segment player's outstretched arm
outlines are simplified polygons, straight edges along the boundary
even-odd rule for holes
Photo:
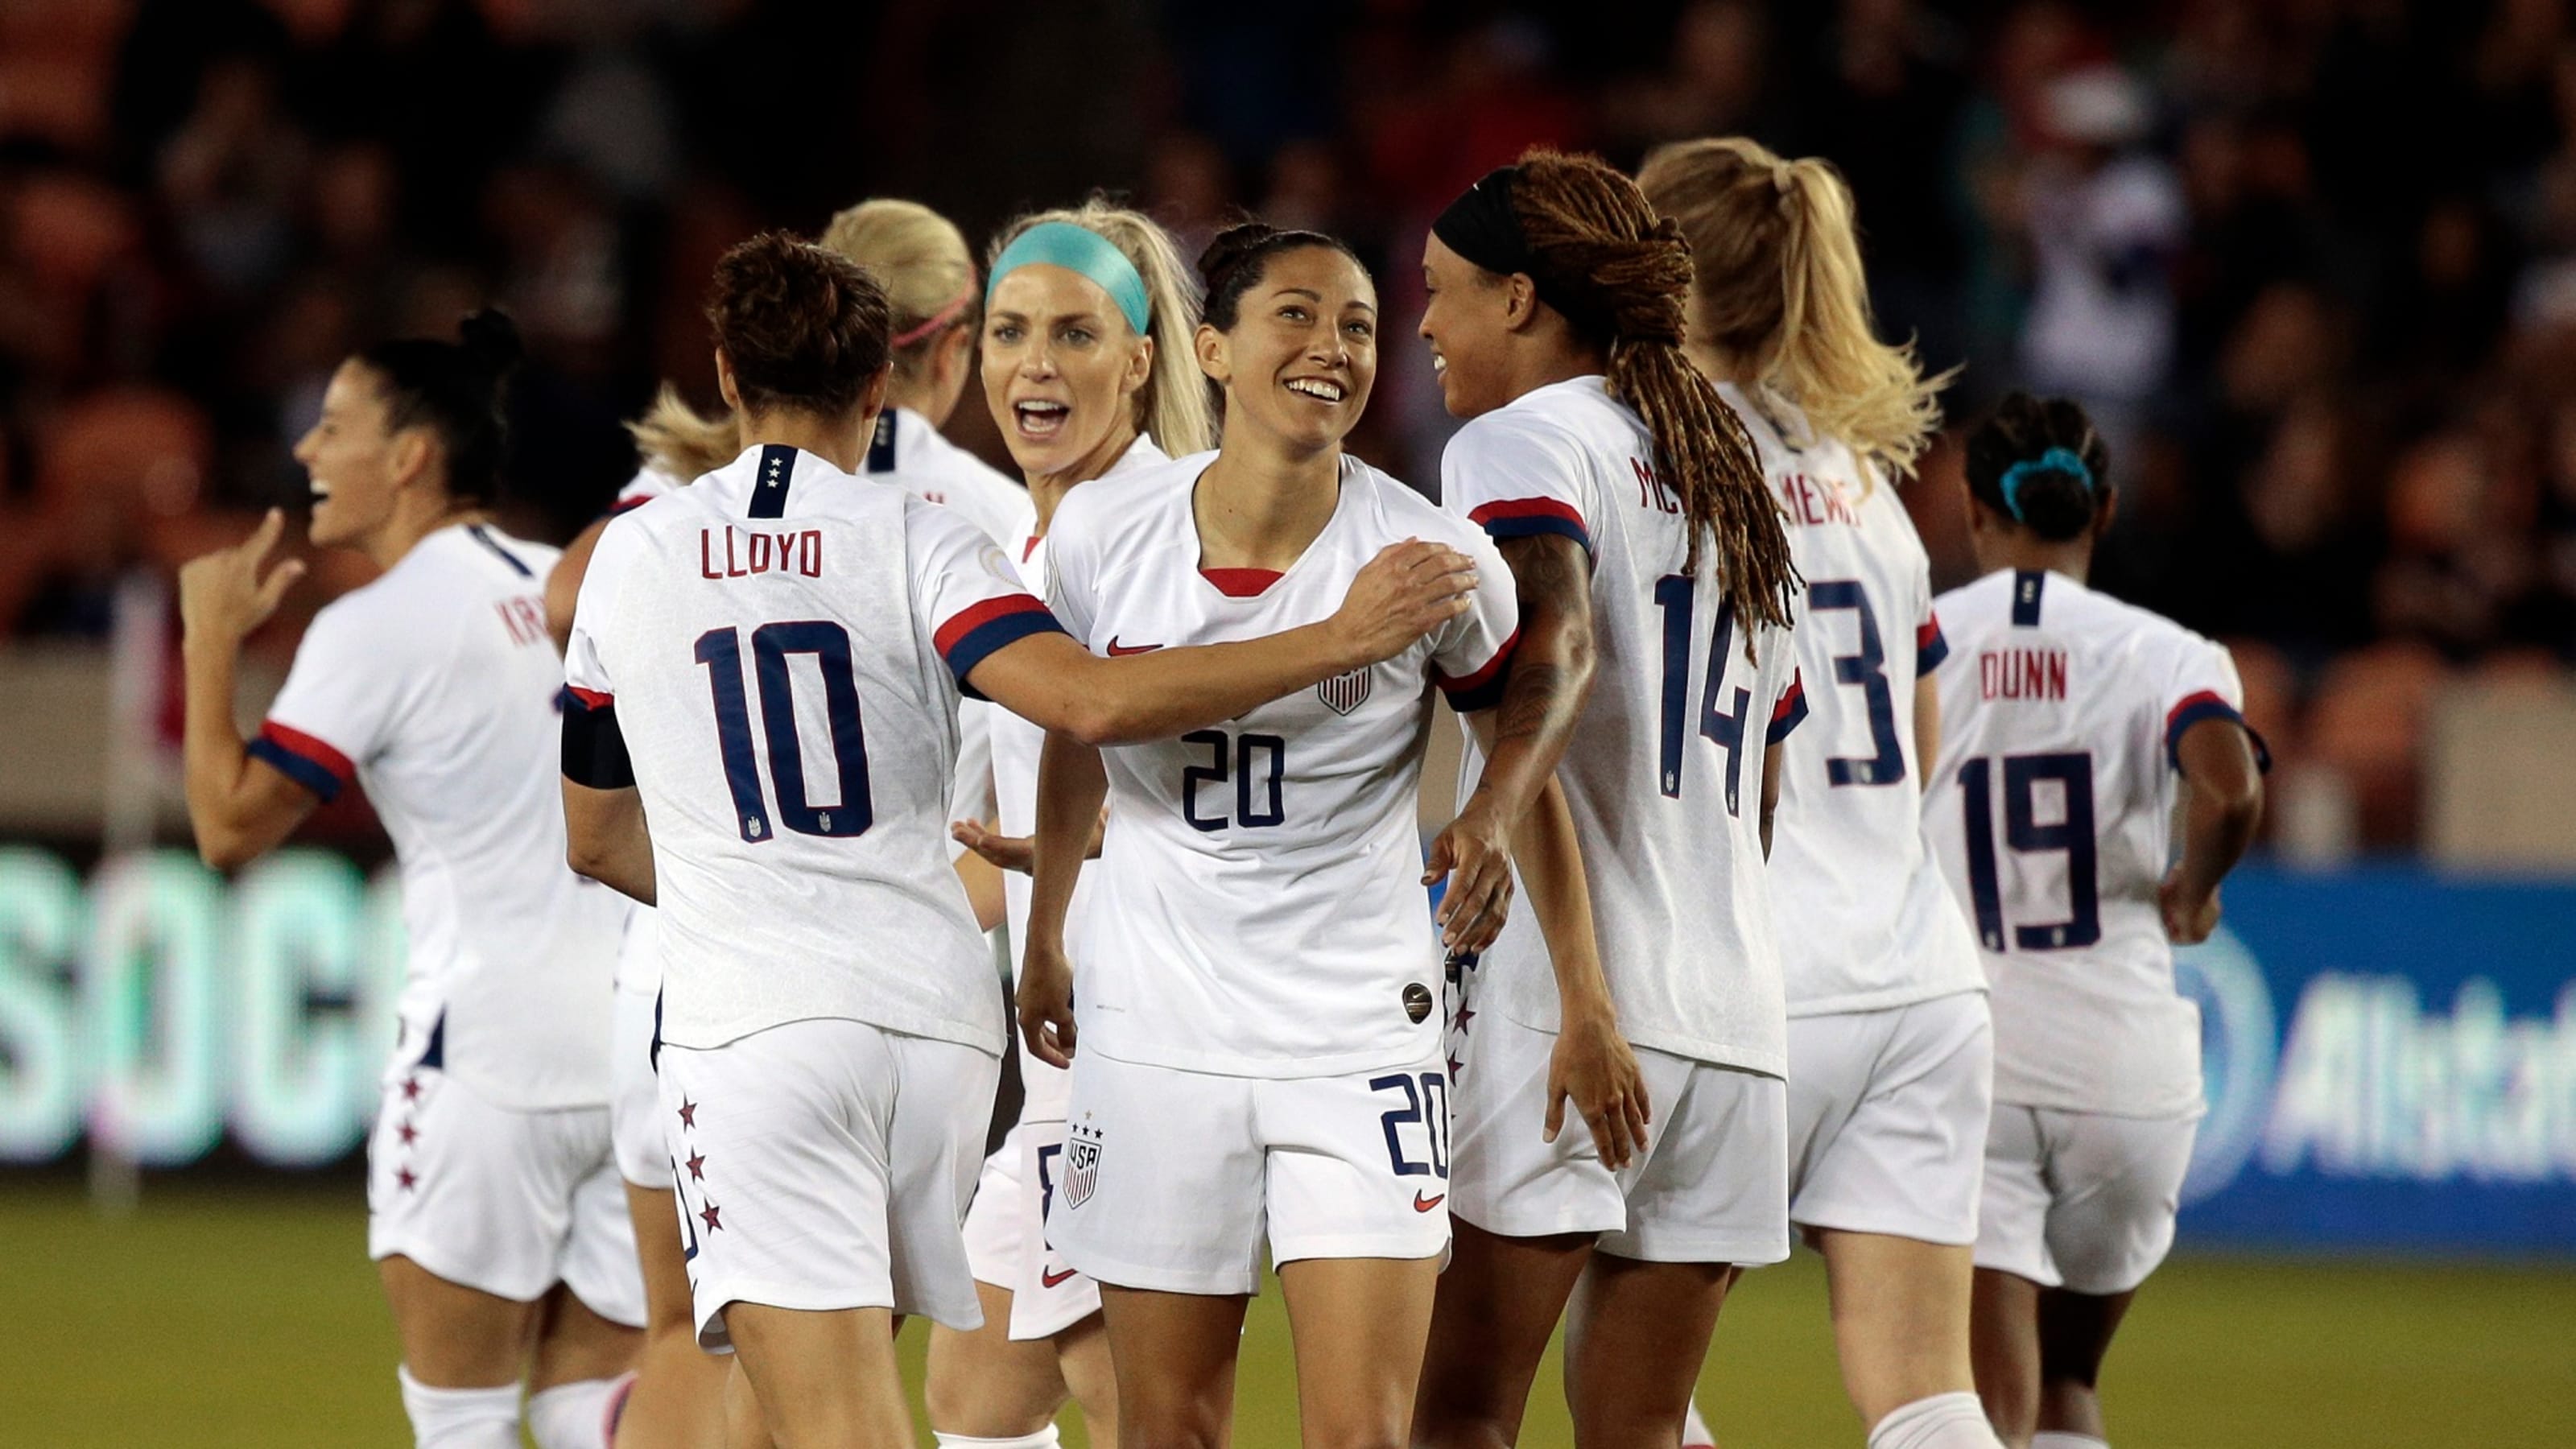
[[[1598,952],[1586,874],[1572,817],[1559,783],[1550,776],[1513,832],[1512,851],[1528,894],[1528,906],[1546,944],[1559,996],[1560,1027],[1551,1056],[1543,1137],[1552,1143],[1563,1126],[1568,1101],[1592,1134],[1603,1162],[1616,1171],[1645,1149],[1652,1108],[1639,1066],[1619,1027]],[[1469,718],[1488,750],[1495,722],[1490,711]],[[1489,924],[1499,931],[1499,914]]]
[[[1094,747],[1168,738],[1209,726],[1329,678],[1391,658],[1466,611],[1478,578],[1470,557],[1441,545],[1412,540],[1383,549],[1354,579],[1339,610],[1325,621],[1246,642],[1163,649],[1111,659],[1100,659],[1058,632],[1034,634],[995,649],[968,672],[974,690],[1036,724]]]
[[[1067,1067],[1076,1046],[1072,1003],[1073,979],[1062,938],[1066,914],[1107,793],[1106,773],[1097,748],[1052,732],[1045,742],[1040,763],[1034,866],[1028,927],[1029,939],[1024,945],[1017,1000],[1022,1033],[1032,1054],[1051,1065]]]
[[[1576,540],[1551,534],[1499,541],[1496,546],[1512,569],[1518,608],[1518,641],[1499,705],[1476,731],[1487,760],[1469,802],[1429,847],[1424,885],[1449,877],[1439,917],[1446,946],[1479,952],[1499,930],[1510,889],[1508,854],[1521,820],[1552,776],[1588,700],[1595,672],[1595,640],[1591,616],[1589,556]]]
[[[648,906],[656,903],[656,882],[650,837],[638,789],[632,786],[609,789],[594,788],[566,778],[562,783],[567,836],[567,863],[575,873],[596,880]]]
[[[235,677],[241,642],[272,615],[306,567],[293,558],[266,565],[284,530],[282,512],[272,509],[244,543],[213,551],[185,565],[178,574],[182,615],[185,716],[183,752],[186,800],[201,859],[218,870],[241,866],[281,844],[319,803],[317,795],[276,768],[249,756],[234,716]]]
[[[2177,743],[2176,754],[2189,791],[2185,811],[2182,855],[2160,888],[2160,905],[2169,936],[2176,944],[2194,944],[2207,939],[2220,919],[2219,887],[2225,876],[2249,849],[2259,825],[2263,803],[2263,787],[2253,737],[2238,719],[2211,717],[2188,726]]]

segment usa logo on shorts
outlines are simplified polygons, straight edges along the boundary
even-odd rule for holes
[[[1316,686],[1317,697],[1337,715],[1347,716],[1368,699],[1371,692],[1371,671],[1364,668],[1327,679]]]
[[[1068,1208],[1079,1208],[1093,1193],[1101,1152],[1101,1144],[1096,1130],[1084,1125],[1076,1125],[1070,1129],[1065,1151],[1066,1173],[1063,1187]]]

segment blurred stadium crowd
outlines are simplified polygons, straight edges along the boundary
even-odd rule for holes
[[[2080,395],[2112,423],[2126,509],[2104,583],[2236,645],[2254,716],[2279,751],[2352,781],[2366,844],[2410,839],[2412,774],[2428,702],[2447,678],[2556,675],[2576,658],[2576,25],[2562,0],[2033,0],[1486,4],[1374,0],[1268,7],[1129,0],[793,4],[772,0],[0,0],[0,638],[101,635],[117,578],[177,562],[239,531],[245,510],[302,496],[289,449],[340,356],[387,332],[442,334],[484,297],[513,309],[532,342],[514,482],[557,537],[594,511],[632,465],[618,427],[664,375],[712,392],[696,301],[714,254],[760,224],[805,227],[866,194],[919,196],[979,234],[1015,212],[1101,186],[1130,193],[1194,241],[1239,209],[1343,232],[1374,257],[1391,318],[1415,316],[1418,246],[1432,209],[1482,170],[1539,141],[1593,149],[1627,165],[1660,139],[1746,130],[1786,153],[1830,156],[1855,185],[1882,321],[1960,375],[1954,420],[2016,384]],[[1359,451],[1428,479],[1444,427],[1429,380],[1397,350]],[[1911,498],[1948,583],[1964,573],[1953,457],[1938,454]]]

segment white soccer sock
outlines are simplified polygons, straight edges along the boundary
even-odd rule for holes
[[[958,1435],[934,1431],[934,1439],[940,1449],[1054,1449],[1059,1443],[1059,1434],[1056,1424],[1050,1423],[1039,1431],[1028,1435],[1010,1438],[986,1438]]]
[[[2035,1434],[2030,1449],[2109,1449],[2107,1441],[2093,1436],[2065,1431],[2045,1431]]]
[[[1955,1391],[1910,1402],[1886,1414],[1869,1433],[1867,1449],[2002,1449],[1975,1393],[1967,1391]]]
[[[558,1385],[529,1396],[525,1407],[529,1431],[540,1449],[609,1449],[607,1408],[622,1383],[622,1377],[579,1381]]]
[[[414,1432],[416,1449],[519,1449],[520,1389],[516,1384],[485,1388],[436,1388],[418,1383],[403,1366],[397,1370],[402,1399]]]
[[[1713,1449],[1715,1438],[1694,1401],[1687,1406],[1682,1444],[1685,1449]]]

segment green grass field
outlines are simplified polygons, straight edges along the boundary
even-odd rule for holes
[[[19,1184],[0,1190],[0,1240],[10,1244],[13,1303],[0,1325],[0,1443],[55,1449],[85,1446],[401,1446],[408,1442],[393,1386],[394,1342],[363,1255],[363,1216],[357,1187],[287,1190],[156,1188],[133,1219],[101,1223],[67,1187]],[[2158,1275],[2130,1320],[2104,1388],[2120,1449],[2318,1446],[2576,1446],[2576,1272],[2569,1269],[2283,1262],[2185,1256]],[[1808,1255],[1747,1280],[1723,1320],[1700,1398],[1729,1449],[1858,1446],[1861,1434],[1837,1387],[1817,1260]],[[1253,1449],[1296,1444],[1286,1321],[1275,1291],[1256,1303],[1246,1344],[1237,1444]],[[1535,1395],[1525,1444],[1571,1442],[1552,1368]],[[917,1368],[922,1328],[908,1330],[909,1357]]]

